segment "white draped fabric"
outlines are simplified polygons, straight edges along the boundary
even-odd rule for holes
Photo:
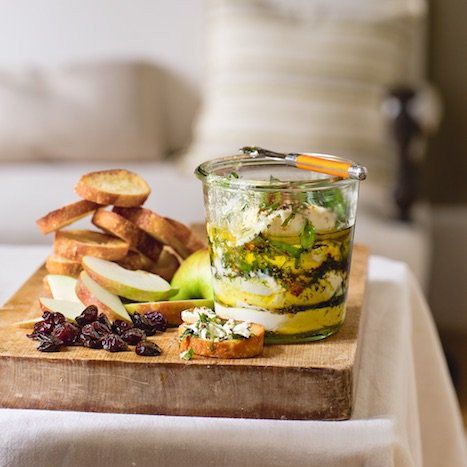
[[[390,466],[459,467],[465,464],[464,441],[459,411],[431,315],[417,283],[404,264],[379,257],[371,257],[362,347],[354,413],[351,420],[338,422],[259,420],[201,418],[0,409],[0,465],[7,467],[35,466],[134,466],[227,465],[286,466],[297,465],[386,467]],[[47,247],[5,247],[0,247],[0,301],[4,301],[45,257]]]

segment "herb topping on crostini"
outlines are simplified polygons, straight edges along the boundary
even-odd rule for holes
[[[250,338],[252,334],[251,329],[251,323],[247,321],[238,321],[231,319],[224,319],[216,315],[210,308],[200,307],[192,310],[186,310],[182,312],[182,319],[185,324],[185,331],[180,335],[180,340],[187,336],[192,336],[215,342],[219,342],[231,339],[246,339]]]

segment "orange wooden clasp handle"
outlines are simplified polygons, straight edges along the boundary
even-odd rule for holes
[[[310,170],[343,178],[349,178],[349,174],[348,170],[351,165],[349,162],[330,159],[322,157],[318,157],[310,155],[305,155],[301,154],[296,156],[296,166],[301,169]]]

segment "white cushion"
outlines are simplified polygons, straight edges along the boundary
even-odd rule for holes
[[[356,160],[369,167],[370,182],[390,186],[396,160],[387,141],[387,130],[380,109],[383,96],[388,86],[402,82],[408,77],[414,18],[408,8],[399,8],[385,16],[385,9],[377,10],[378,1],[355,1],[352,8],[360,13],[350,18],[328,12],[327,3],[311,0],[302,4],[314,4],[316,8],[307,10],[301,17],[296,9],[285,14],[287,2],[252,0],[221,0],[210,3],[207,34],[208,53],[203,108],[195,126],[194,139],[184,158],[184,164],[189,170],[206,159],[235,152],[242,146],[252,144],[285,151],[303,151],[331,153]],[[364,14],[370,2],[379,13],[373,16]]]
[[[0,160],[66,159],[71,160],[135,160],[160,158],[166,150],[165,127],[164,93],[161,78],[157,70],[147,65],[131,63],[90,63],[46,69],[12,71],[0,70]]]

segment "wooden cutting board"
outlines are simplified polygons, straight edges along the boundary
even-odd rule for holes
[[[358,375],[356,371],[359,351],[359,336],[367,274],[368,253],[366,247],[355,245],[351,272],[346,321],[339,333],[325,340],[301,345],[266,345],[262,357],[240,360],[221,360],[198,357],[188,362],[180,360],[175,328],[153,338],[164,349],[161,357],[139,357],[132,351],[117,353],[74,347],[55,353],[42,353],[36,350],[37,343],[25,337],[28,331],[11,326],[15,322],[39,316],[38,297],[43,295],[42,280],[47,271],[42,266],[0,310],[0,407],[154,414],[285,419],[315,419],[338,420],[350,418],[353,396]]]

